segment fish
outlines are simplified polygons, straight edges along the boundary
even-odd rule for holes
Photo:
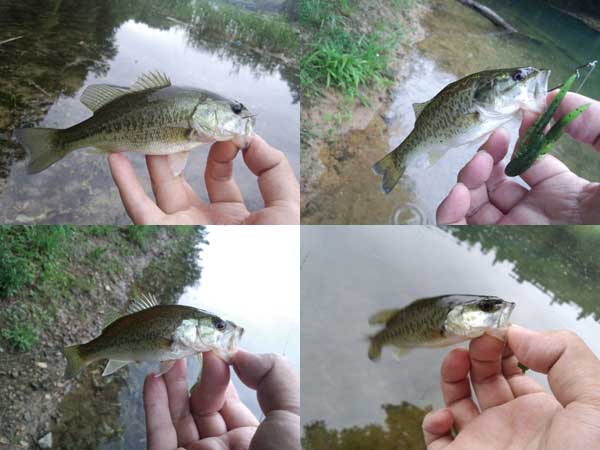
[[[501,335],[501,330],[508,326],[510,316],[516,304],[494,296],[454,294],[419,299],[400,309],[386,309],[373,314],[369,319],[369,325],[383,325],[383,329],[369,337],[370,343],[367,356],[373,361],[380,360],[383,346],[392,346],[395,356],[400,357],[413,348],[424,347],[434,348],[447,346],[478,337],[486,333]]]
[[[166,75],[152,72],[140,76],[130,88],[105,84],[95,84],[88,86],[79,100],[94,113],[91,117],[69,128],[63,129],[39,128],[20,128],[15,130],[14,137],[29,153],[28,173],[40,173],[73,151],[86,148],[100,153],[133,152],[149,155],[167,155],[172,173],[178,176],[185,167],[189,151],[201,144],[232,140],[240,147],[246,147],[254,134],[255,116],[239,101],[230,100],[213,92],[197,88],[174,86]]]
[[[427,102],[413,105],[417,117],[414,128],[405,140],[392,151],[373,165],[373,172],[382,177],[381,190],[388,195],[400,179],[408,166],[418,154],[425,153],[430,157],[428,164],[432,165],[449,149],[464,146],[478,146],[484,143],[494,130],[514,119],[522,120],[521,110],[525,109],[540,113],[545,106],[550,70],[531,67],[488,70],[469,75],[448,85],[431,100]]]
[[[175,361],[192,355],[211,351],[228,363],[236,352],[244,329],[229,321],[203,310],[183,305],[160,305],[154,296],[146,295],[134,301],[128,309],[127,314],[108,323],[98,337],[86,343],[66,347],[63,352],[67,362],[64,379],[72,379],[84,368],[93,362],[103,359],[108,359],[108,363],[104,369],[103,376],[109,375],[131,362],[149,361],[160,362],[160,368],[155,377],[166,373],[174,365]]]

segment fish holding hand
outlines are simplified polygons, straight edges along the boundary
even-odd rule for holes
[[[41,172],[73,151],[88,148],[102,153],[133,152],[148,155],[167,155],[172,173],[176,176],[183,171],[190,151],[197,146],[218,141],[232,141],[241,148],[248,146],[254,134],[254,117],[243,104],[209,91],[196,88],[173,86],[168,77],[159,73],[142,74],[130,88],[105,84],[88,85],[81,97],[81,102],[94,113],[91,117],[67,129],[33,128],[23,128],[15,130],[14,136],[29,154],[28,173]]]
[[[151,361],[160,362],[160,371],[154,376],[159,376],[167,372],[174,365],[175,361],[195,354],[211,351],[228,363],[235,353],[244,330],[231,321],[223,320],[214,314],[188,306],[180,305],[160,305],[153,296],[146,296],[132,303],[125,315],[109,323],[102,331],[101,335],[87,343],[65,347],[64,352],[67,363],[65,378],[70,379],[74,377],[85,367],[95,361],[103,359],[109,359],[102,376],[110,375],[120,368],[132,362]]]
[[[377,312],[369,318],[369,325],[384,325],[380,331],[369,337],[370,343],[368,358],[374,361],[380,359],[383,346],[390,346],[397,358],[414,348],[426,347],[433,348],[444,347],[475,338],[487,333],[503,339],[515,304],[494,296],[470,295],[445,295],[419,299],[400,309],[390,309]]]

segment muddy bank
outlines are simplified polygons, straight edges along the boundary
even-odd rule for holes
[[[102,442],[117,441],[126,426],[139,427],[138,438],[144,439],[143,416],[136,415],[128,422],[121,417],[128,409],[120,403],[121,389],[127,385],[128,371],[122,370],[112,377],[101,378],[104,362],[94,363],[76,379],[67,381],[63,378],[65,363],[62,351],[64,346],[88,341],[99,334],[106,316],[123,310],[128,301],[140,292],[155,292],[161,300],[169,301],[180,294],[189,281],[200,277],[197,245],[203,238],[201,229],[177,227],[155,228],[146,235],[117,228],[99,229],[96,236],[78,236],[75,243],[65,242],[68,252],[65,258],[59,256],[48,262],[56,267],[50,284],[33,282],[11,297],[0,299],[0,329],[20,330],[13,322],[16,315],[21,315],[26,322],[35,324],[37,339],[26,353],[14,347],[18,340],[0,337],[0,382],[3,387],[0,391],[0,448],[36,448],[36,442],[51,432],[52,448],[95,448]]]
[[[304,210],[312,199],[323,192],[322,186],[327,186],[333,184],[328,178],[336,173],[334,160],[339,160],[336,149],[328,149],[333,143],[337,149],[346,134],[355,130],[364,130],[384,109],[390,98],[390,89],[402,75],[402,60],[416,42],[423,38],[423,30],[419,25],[419,18],[423,16],[428,9],[424,4],[415,2],[406,2],[406,7],[396,8],[378,1],[372,4],[365,3],[359,12],[361,18],[362,32],[368,32],[384,24],[393,24],[398,29],[402,30],[399,44],[391,59],[388,83],[366,87],[361,93],[363,100],[355,99],[349,100],[335,90],[323,88],[321,92],[322,96],[309,102],[302,101],[301,118],[301,180],[303,211],[303,219],[311,217]],[[345,152],[354,152],[350,147]]]

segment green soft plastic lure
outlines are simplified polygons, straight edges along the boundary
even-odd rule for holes
[[[535,161],[550,151],[554,145],[564,132],[567,126],[576,119],[591,106],[591,103],[585,104],[575,109],[564,116],[553,126],[547,134],[544,134],[544,130],[550,120],[572,85],[579,75],[579,69],[563,84],[559,92],[547,109],[525,133],[519,142],[517,156],[505,167],[505,174],[512,177],[520,175],[532,166]],[[594,68],[596,61],[583,66]]]

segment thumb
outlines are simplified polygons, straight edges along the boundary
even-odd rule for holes
[[[559,402],[565,407],[574,401],[600,406],[600,361],[586,344],[576,334],[567,331],[551,332],[537,332],[513,325],[508,329],[508,344],[520,362],[535,371],[547,374],[549,383],[553,393]]]
[[[258,428],[252,440],[250,449],[273,450],[300,450],[300,412],[299,381],[290,364],[285,358],[273,354],[257,355],[239,349],[232,361],[235,370],[241,381],[249,387],[256,390],[259,403],[265,415],[265,419]]]

